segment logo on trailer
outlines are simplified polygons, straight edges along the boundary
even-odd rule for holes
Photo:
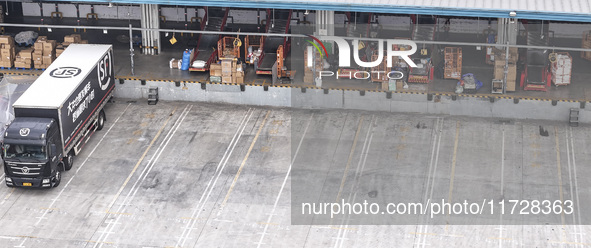
[[[112,75],[112,71],[113,71],[112,65],[111,52],[109,52],[106,56],[101,59],[97,67],[98,80],[101,90],[106,90],[109,86]]]
[[[30,129],[28,128],[22,128],[19,130],[19,134],[22,136],[28,136],[30,132]]]
[[[25,166],[26,167],[22,167],[21,169],[22,173],[28,174],[29,172],[29,168]]]
[[[52,77],[59,78],[72,78],[80,74],[81,73],[81,69],[76,67],[58,67],[50,72],[50,76]]]

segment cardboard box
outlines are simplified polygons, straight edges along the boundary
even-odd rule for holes
[[[402,90],[404,85],[403,81],[401,80],[396,80],[396,90]],[[390,90],[392,90],[391,88]]]
[[[214,63],[210,65],[210,70],[220,70],[220,74],[221,72],[221,68],[222,70],[221,64],[215,63]]]
[[[79,34],[72,34],[69,36],[73,37],[75,42],[79,42],[83,39],[81,39],[81,35]]]
[[[62,48],[60,49],[56,49],[55,52],[55,56],[56,58],[64,52],[64,49]]]
[[[495,66],[494,69],[494,79],[504,79],[504,64],[501,66]],[[507,79],[515,80],[517,76],[516,73],[516,65],[514,64],[509,64],[508,69]]]
[[[226,60],[221,62],[222,74],[224,76],[231,76],[232,68],[232,61],[231,61]]]
[[[68,35],[64,37],[64,42],[75,43],[77,42],[75,37],[70,35]]]
[[[240,84],[244,84],[244,77],[236,77],[235,83]]]
[[[38,36],[37,40],[35,41],[39,41],[43,42],[47,40],[48,39],[47,36]]]
[[[88,40],[82,40],[78,43],[83,44],[89,44]]]
[[[225,83],[232,83],[232,77],[230,76],[222,76],[222,81],[220,82]]]
[[[55,52],[54,51],[54,50],[57,44],[58,43],[54,40],[49,40],[44,43],[43,44],[43,54],[45,55],[49,55]]]
[[[0,43],[5,44],[14,44],[14,40],[13,37],[12,37],[8,35],[0,35]]]
[[[32,58],[33,50],[31,49],[27,49],[25,50],[21,50],[18,54],[19,57],[24,58],[30,59]]]
[[[509,91],[515,91],[515,88],[516,80],[507,80],[506,89],[504,90]]]
[[[50,65],[42,64],[35,64],[34,67],[38,69],[45,69]]]
[[[54,58],[54,56],[50,55],[44,55],[42,58],[42,63],[45,64],[49,65],[53,62]]]
[[[37,42],[33,44],[35,45],[33,46],[35,51],[38,51],[42,53],[43,51],[43,44],[45,43],[41,42]]]
[[[39,54],[33,53],[32,58],[33,61],[42,61],[42,58],[43,56]]]
[[[7,61],[3,60],[1,61],[0,62],[0,67],[7,68],[12,68],[13,66],[13,61],[9,60]]]
[[[55,57],[55,50],[45,50],[44,48],[43,53],[42,55],[45,56],[51,56]]]
[[[210,68],[210,77],[216,76],[217,77],[221,77],[222,75],[221,69],[211,70]]]
[[[21,62],[19,61],[14,63],[14,67],[19,68],[23,68],[28,69],[32,68],[32,64],[31,61],[25,62]]]
[[[0,50],[0,57],[1,55],[4,59],[4,57],[8,57],[12,56],[11,50],[10,49],[2,48]]]
[[[62,42],[61,45],[65,48],[71,44],[73,43],[67,42]]]

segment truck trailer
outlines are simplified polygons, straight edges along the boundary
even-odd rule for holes
[[[113,95],[115,83],[112,57],[113,57],[112,45],[71,44],[34,82],[13,105],[15,119],[10,123],[5,132],[2,147],[2,155],[4,166],[6,185],[10,187],[36,187],[49,188],[59,186],[61,179],[61,172],[69,170],[73,167],[73,159],[95,131],[103,128],[106,118],[103,108]]]

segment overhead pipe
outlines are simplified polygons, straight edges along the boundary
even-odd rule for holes
[[[150,18],[151,20],[150,10],[150,6],[151,5],[147,4],[145,6],[145,14],[146,28],[150,29],[151,30],[151,25]],[[146,54],[151,54],[151,49],[150,51],[151,43],[151,31],[148,31],[146,33]]]
[[[145,4],[141,4],[140,7],[140,24],[142,28],[146,28],[145,19]],[[143,30],[141,31],[142,43],[141,50],[144,55],[146,53],[145,46],[147,44],[145,30]],[[131,40],[131,37],[130,38]]]
[[[179,32],[199,34],[213,34],[227,36],[233,36],[240,35],[244,36],[251,35],[285,37],[304,38],[308,38],[308,36],[301,34],[264,33],[246,32],[213,31],[195,30],[156,29],[139,28],[132,28],[133,31],[143,31],[166,32]],[[78,27],[79,28],[95,30],[123,30],[128,31],[129,27],[98,26],[85,26],[63,25],[51,25],[29,24],[0,23],[0,27],[38,28],[47,28],[70,29]],[[507,46],[512,47],[523,48],[557,50],[572,51],[582,51],[591,52],[591,49],[582,48],[564,47],[540,46],[522,45],[518,45],[496,44],[495,46],[506,48]],[[412,41],[418,44],[425,44],[461,46],[490,46],[489,43],[452,42],[430,41]],[[339,37],[348,40],[355,39],[357,40],[380,41],[380,38],[367,38],[343,37]]]
[[[151,29],[151,11],[150,13],[151,6],[150,4],[146,4],[146,18],[147,28]],[[147,34],[147,54],[151,54],[151,48],[152,44],[151,31],[148,31]]]
[[[160,33],[156,31],[152,31],[152,35],[154,39],[154,43],[153,46],[155,47],[154,50],[154,54],[156,55],[160,54],[161,49],[160,45],[161,45]],[[159,18],[157,13],[158,5],[154,4],[153,7],[153,24],[152,29],[157,29],[160,27],[160,23]]]
[[[134,61],[133,56],[134,58],[133,39],[132,41],[133,32],[132,34],[133,29],[132,24],[129,24],[129,36],[130,54],[131,68],[131,72],[132,76],[135,76],[134,69]]]

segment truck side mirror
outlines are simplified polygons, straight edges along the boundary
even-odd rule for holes
[[[55,144],[51,144],[51,154],[52,158],[54,156],[56,156],[57,150],[56,146]]]

